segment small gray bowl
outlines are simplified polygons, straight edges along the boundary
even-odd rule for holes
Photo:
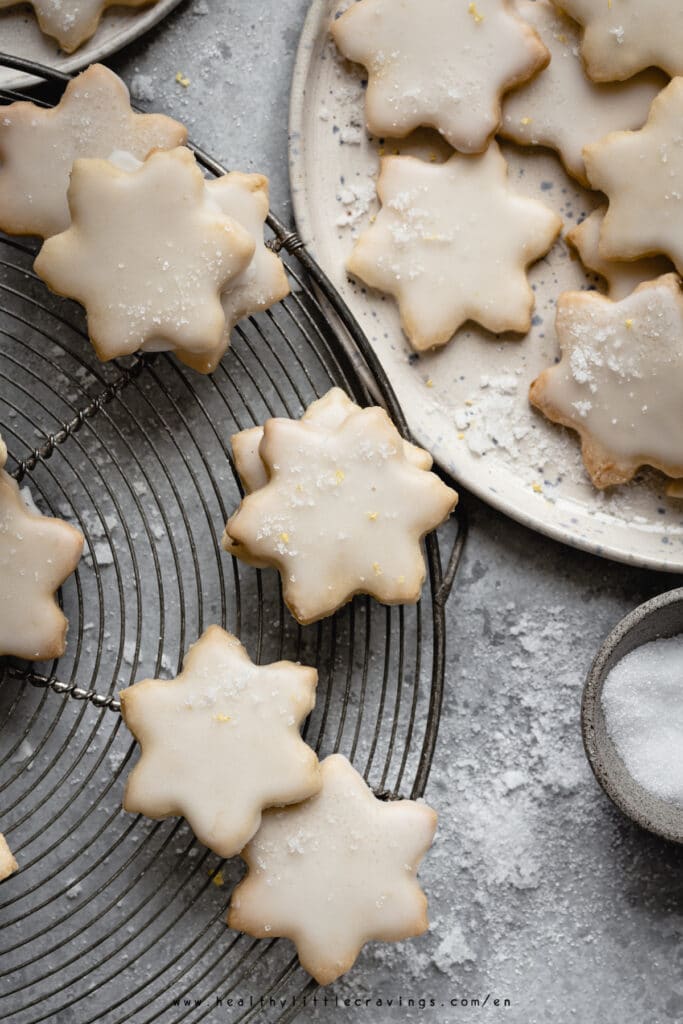
[[[619,809],[643,828],[667,840],[683,844],[683,809],[657,798],[642,787],[627,770],[607,732],[601,701],[603,685],[611,669],[625,656],[635,649],[651,641],[683,634],[683,588],[667,592],[641,605],[621,621],[606,639],[597,656],[588,675],[583,694],[581,718],[584,747],[592,769],[601,787]]]

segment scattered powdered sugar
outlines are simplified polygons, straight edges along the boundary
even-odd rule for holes
[[[627,768],[640,785],[657,797],[683,806],[683,635],[672,638],[656,640],[638,648],[622,659],[610,672],[604,684],[602,702],[607,730]]]

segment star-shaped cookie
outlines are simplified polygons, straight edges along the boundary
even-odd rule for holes
[[[679,272],[683,271],[683,148],[681,142],[681,124],[683,120],[683,78],[676,78],[655,99],[646,125],[638,132],[615,132],[584,150],[584,156],[591,185],[608,195],[609,207],[601,229],[599,253],[602,258],[630,260],[661,253],[671,257]]]
[[[14,479],[4,471],[7,455],[6,447],[0,438],[0,656],[9,655],[28,660],[41,661],[60,657],[64,653],[68,623],[56,600],[56,591],[74,571],[81,557],[84,539],[79,531],[61,520],[43,516],[28,508]]]
[[[385,802],[378,800],[346,758],[334,754],[321,763],[322,788],[319,794],[295,807],[265,813],[260,830],[241,854],[250,871],[233,893],[228,918],[228,926],[259,938],[288,937],[295,943],[301,964],[321,984],[328,984],[350,969],[367,941],[396,941],[422,934],[428,927],[426,898],[416,878],[418,866],[431,845],[436,827],[436,813],[425,804],[407,800]]]
[[[346,58],[367,68],[366,118],[369,131],[377,136],[404,137],[419,126],[435,127],[455,149],[467,153],[483,152],[500,124],[502,93],[526,81],[549,62],[549,54],[535,32],[517,14],[508,0],[402,0],[362,0],[333,22],[331,28],[336,44]]]
[[[64,231],[70,223],[67,193],[73,162],[80,158],[106,158],[115,151],[128,152],[142,161],[153,149],[171,149],[186,142],[187,131],[182,125],[163,115],[143,115],[132,112],[128,89],[115,74],[102,65],[93,65],[69,83],[59,104],[48,110],[29,102],[16,102],[2,108],[0,119],[0,229],[10,234],[48,236]]]
[[[675,0],[555,0],[558,6],[585,28],[580,51],[590,77],[597,82],[622,81],[649,67],[660,67],[672,77],[683,74],[683,7]]]
[[[330,615],[357,594],[366,593],[387,604],[416,603],[427,573],[420,540],[448,517],[457,502],[457,494],[432,473],[416,466],[406,455],[402,439],[382,408],[352,411],[335,430],[303,420],[272,419],[266,422],[259,452],[268,476],[268,484],[249,494],[226,525],[226,532],[240,558],[243,549],[260,564],[271,565],[280,571],[285,602],[300,624],[307,624]]]
[[[507,164],[495,142],[484,155],[473,157],[455,155],[444,164],[429,163],[409,156],[383,158],[377,188],[382,207],[373,225],[359,238],[347,265],[350,272],[372,287],[397,298],[404,330],[414,349],[423,350],[446,344],[466,321],[473,320],[493,332],[513,331],[525,333],[530,329],[534,297],[525,269],[548,252],[562,227],[562,220],[543,203],[514,194],[509,188]]]
[[[264,244],[264,225],[269,209],[269,180],[262,175],[232,172],[206,184],[208,194],[224,214],[238,223],[249,232],[256,246],[252,260],[243,272],[232,281],[221,297],[226,321],[223,343],[208,356],[200,356],[195,360],[185,359],[187,363],[204,374],[213,371],[229,346],[231,333],[235,325],[243,318],[265,310],[286,297],[291,291],[282,260]]]
[[[566,236],[568,242],[577,252],[582,262],[587,269],[601,275],[607,283],[609,297],[617,301],[631,294],[639,284],[653,280],[670,272],[672,268],[670,262],[663,257],[657,257],[632,261],[620,261],[604,259],[599,254],[599,240],[606,209],[600,206]]]
[[[597,85],[587,78],[578,52],[579,32],[575,23],[558,11],[549,0],[520,0],[517,5],[519,12],[536,30],[553,57],[548,67],[531,81],[508,95],[503,106],[502,135],[522,145],[542,145],[556,150],[560,155],[567,171],[584,185],[588,185],[582,153],[584,146],[602,139],[608,132],[619,129],[635,129],[641,127],[647,119],[651,103],[666,83],[666,77],[652,70],[623,85]]]
[[[33,8],[40,28],[43,33],[56,39],[61,49],[71,54],[94,34],[105,10],[113,6],[134,8],[151,5],[158,0],[0,0],[0,10],[28,2]]]
[[[199,840],[224,858],[239,853],[260,826],[262,809],[307,799],[319,790],[321,783],[316,754],[301,739],[299,728],[315,704],[316,670],[286,661],[263,666],[253,664],[241,642],[217,626],[211,626],[187,653],[181,674],[174,680],[144,680],[120,693],[123,719],[142,747],[141,757],[128,778],[123,802],[124,810],[157,819],[183,815]]]
[[[601,488],[630,481],[640,466],[650,465],[675,478],[683,477],[683,299],[679,277],[673,273],[639,286],[633,294],[617,303],[594,292],[564,293],[558,303],[557,332],[562,354],[560,363],[544,371],[531,387],[530,400],[549,418],[577,431],[581,437],[584,461],[595,486]]]
[[[18,870],[18,865],[3,834],[0,833],[0,881],[2,881]]]
[[[246,229],[223,214],[207,196],[204,178],[190,150],[180,148],[166,152],[154,152],[140,167],[130,172],[104,160],[77,160],[74,166],[68,196],[73,221],[67,231],[46,240],[34,264],[36,272],[58,294],[78,300],[86,308],[90,338],[100,359],[105,360],[139,351],[171,350],[190,364],[201,357],[210,357],[224,346],[225,316],[220,299],[221,291],[249,265],[255,250],[254,240]]]

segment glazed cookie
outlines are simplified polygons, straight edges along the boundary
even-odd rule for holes
[[[3,108],[0,120],[0,229],[11,234],[47,237],[65,230],[70,222],[67,193],[73,162],[80,158],[107,158],[114,150],[126,151],[142,161],[154,149],[171,149],[186,142],[187,131],[183,126],[165,116],[136,114],[132,111],[127,87],[115,74],[102,65],[93,65],[69,83],[59,104],[50,110],[29,102],[16,102]]]
[[[606,207],[599,207],[566,236],[568,243],[575,249],[586,268],[602,276],[607,284],[609,297],[617,301],[631,294],[639,284],[652,280],[670,272],[672,268],[670,262],[663,257],[656,257],[627,262],[603,259],[599,253],[599,238],[606,211]]]
[[[0,832],[0,881],[2,881],[18,870],[18,865],[4,836]]]
[[[248,267],[256,246],[250,234],[233,219],[226,217],[207,197],[204,178],[190,150],[180,148],[166,152],[156,152],[132,172],[104,160],[77,160],[68,193],[72,222],[66,232],[46,240],[34,264],[36,272],[58,294],[78,300],[86,309],[90,337],[100,359],[105,360],[139,351],[171,350],[191,365],[201,358],[212,360],[215,353],[224,351],[225,317],[219,296],[225,287]]]
[[[28,660],[41,661],[60,657],[64,653],[68,623],[55,598],[56,591],[74,571],[81,557],[84,539],[78,530],[59,519],[45,517],[28,508],[14,479],[4,471],[7,455],[6,447],[0,438],[0,656],[9,655]]]
[[[675,0],[555,0],[556,4],[584,28],[581,53],[589,75],[596,82],[622,81],[649,67],[660,67],[672,77],[683,74],[683,7]]]
[[[530,400],[549,418],[577,431],[581,437],[584,461],[596,488],[628,482],[642,465],[650,465],[673,477],[683,477],[683,296],[678,276],[671,274],[639,286],[633,294],[617,303],[593,292],[564,293],[558,302],[557,329],[562,355],[560,363],[543,372],[531,387]]]
[[[435,127],[455,149],[467,153],[483,153],[500,124],[502,94],[530,78],[549,62],[549,53],[532,28],[519,18],[508,0],[400,0],[361,0],[331,24],[331,32],[344,57],[367,68],[366,118],[369,131],[377,136],[404,137],[419,126]]]
[[[568,173],[584,184],[588,185],[582,151],[587,144],[598,141],[612,130],[640,128],[646,121],[651,103],[666,83],[665,77],[657,72],[646,73],[623,85],[596,85],[587,78],[578,51],[579,34],[576,24],[559,12],[549,0],[521,0],[517,5],[521,15],[534,27],[552,55],[550,65],[532,81],[509,94],[503,105],[502,135],[522,145],[543,145],[558,151]]]
[[[428,163],[409,156],[383,158],[377,189],[382,207],[372,226],[359,238],[347,265],[350,272],[373,288],[392,295],[398,300],[404,330],[416,351],[444,345],[466,321],[473,320],[495,333],[510,331],[525,333],[530,329],[534,298],[525,269],[548,252],[562,227],[562,220],[543,203],[514,194],[509,188],[507,164],[495,142],[482,157],[454,156],[444,164]]]
[[[228,918],[228,926],[259,938],[288,937],[295,943],[302,966],[322,985],[329,984],[351,968],[365,943],[373,940],[396,941],[422,934],[428,929],[427,902],[416,876],[420,862],[432,844],[437,822],[436,813],[425,804],[407,800],[388,802],[378,800],[346,758],[334,754],[321,763],[322,787],[320,793],[299,806],[265,813],[259,832],[241,854],[250,871],[233,893]]]
[[[72,53],[91,37],[96,31],[104,11],[111,6],[135,8],[153,5],[158,0],[0,0],[0,10],[28,2],[33,8],[40,28],[43,33],[54,38],[65,53]]]
[[[272,419],[266,422],[259,452],[269,478],[266,485],[247,495],[226,526],[227,538],[238,546],[232,550],[280,570],[285,602],[300,623],[307,624],[330,615],[357,594],[366,593],[389,605],[417,602],[426,574],[420,540],[450,515],[458,496],[434,474],[416,466],[406,455],[402,439],[382,408],[354,410],[336,428],[322,427],[309,420]]]
[[[599,249],[600,256],[607,259],[632,260],[660,253],[671,257],[679,272],[683,271],[683,190],[678,186],[683,177],[683,147],[681,143],[681,124],[683,120],[683,78],[675,78],[654,101],[647,124],[638,132],[614,132],[600,142],[586,147],[584,154],[588,175],[592,186],[606,193],[609,200],[609,207],[601,229]]]
[[[301,740],[299,728],[315,704],[316,670],[285,661],[265,666],[254,665],[238,639],[213,625],[187,653],[180,676],[170,681],[156,679],[139,682],[121,693],[121,708],[125,723],[142,746],[141,759],[128,777],[123,803],[124,810],[157,819],[183,815],[200,841],[224,858],[237,854],[258,829],[263,809],[306,799],[318,791],[321,784],[316,753]]]

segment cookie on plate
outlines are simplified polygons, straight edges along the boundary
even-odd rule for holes
[[[445,345],[465,322],[472,319],[494,333],[509,331],[525,333],[530,329],[535,298],[527,278],[526,268],[549,251],[562,228],[562,220],[543,203],[515,194],[509,187],[507,162],[494,142],[483,156],[455,155],[443,164],[429,163],[410,156],[383,157],[377,188],[382,207],[372,225],[359,237],[347,265],[348,271],[371,287],[394,296],[398,300],[403,328],[413,347],[419,351]]]
[[[551,64],[530,82],[513,91],[506,98],[503,106],[502,135],[522,145],[544,145],[558,152],[568,173],[588,187],[582,151],[587,144],[598,141],[611,131],[640,128],[646,121],[651,103],[667,81],[664,75],[654,71],[646,72],[624,84],[598,85],[587,78],[578,50],[579,32],[576,24],[556,9],[549,0],[520,0],[517,5],[519,12],[534,28],[552,55]]]
[[[16,482],[4,469],[7,457],[5,444],[0,437],[0,656],[9,655],[28,660],[41,661],[60,657],[65,651],[68,622],[56,600],[56,591],[75,570],[82,553],[84,538],[78,530],[59,519],[46,517],[28,508]]]
[[[599,255],[607,259],[633,260],[661,253],[671,258],[679,272],[683,272],[683,188],[679,185],[683,178],[683,147],[681,143],[681,124],[683,120],[683,78],[675,78],[655,99],[647,122],[641,130],[634,132],[613,132],[602,141],[585,147],[584,157],[591,186],[607,194],[610,203],[600,231]]]
[[[70,53],[74,52],[95,33],[105,10],[112,6],[134,8],[153,5],[159,0],[0,0],[0,10],[27,3],[31,4],[42,32],[56,40],[63,51]]]
[[[120,78],[107,68],[100,64],[92,66],[71,81],[57,107],[45,109],[33,103],[21,101],[2,107],[0,118],[0,229],[10,234],[48,237],[65,230],[70,222],[67,193],[73,162],[80,158],[107,158],[115,151],[126,152],[143,161],[153,149],[171,149],[184,144],[188,135],[184,126],[164,115],[133,113],[127,88]]]
[[[317,670],[285,661],[263,666],[255,665],[238,639],[213,625],[187,653],[181,674],[173,680],[152,679],[138,682],[120,694],[123,719],[142,747],[142,756],[128,778],[123,802],[124,810],[157,819],[183,815],[199,840],[222,857],[237,855],[258,829],[263,809],[304,800],[319,791],[321,783],[316,754],[300,737],[300,726],[315,704]]]
[[[245,554],[252,564],[273,566],[280,572],[285,602],[296,619],[304,625],[332,614],[356,594],[369,594],[386,604],[416,603],[426,576],[421,539],[451,515],[458,496],[412,454],[383,409],[355,409],[334,427],[313,418],[300,420],[274,419],[266,421],[258,450],[267,478],[266,484],[247,494],[226,526],[227,548],[239,558]]]
[[[372,940],[397,941],[422,934],[428,929],[427,900],[416,878],[420,862],[432,844],[437,822],[436,813],[425,804],[407,800],[385,802],[376,798],[359,773],[341,755],[332,755],[321,763],[322,790],[303,804],[279,811],[266,811],[260,829],[241,855],[250,871],[233,893],[228,916],[228,926],[259,938],[287,937],[295,943],[301,964],[321,985],[329,984],[352,967],[364,944]]]
[[[672,77],[683,74],[683,7],[675,0],[555,0],[556,4],[584,28],[581,53],[589,75],[596,82],[622,81],[642,70],[651,67],[661,68]]]
[[[630,481],[641,466],[650,465],[673,477],[683,478],[683,293],[678,275],[670,274],[639,286],[631,295],[617,303],[594,292],[570,292],[559,297],[556,327],[562,355],[561,362],[543,372],[531,386],[530,401],[548,417],[580,433],[584,461],[595,487],[602,488]]]
[[[435,127],[455,149],[467,153],[483,153],[500,124],[502,94],[530,78],[549,62],[549,53],[533,29],[518,16],[509,0],[400,0],[360,0],[332,23],[331,32],[343,56],[367,68],[366,114],[368,130],[377,136],[404,137],[419,126]]]
[[[2,881],[18,870],[18,865],[3,834],[0,832],[0,881]]]
[[[72,224],[66,231],[45,241],[33,267],[55,293],[78,300],[86,309],[89,335],[99,358],[106,360],[140,351],[174,351],[180,360],[192,364],[205,357],[211,364],[216,352],[224,352],[226,321],[220,293],[249,266],[255,251],[255,241],[247,230],[226,215],[209,199],[201,171],[188,148],[153,153],[144,163],[129,171],[105,160],[78,160],[74,165],[68,193]]]

